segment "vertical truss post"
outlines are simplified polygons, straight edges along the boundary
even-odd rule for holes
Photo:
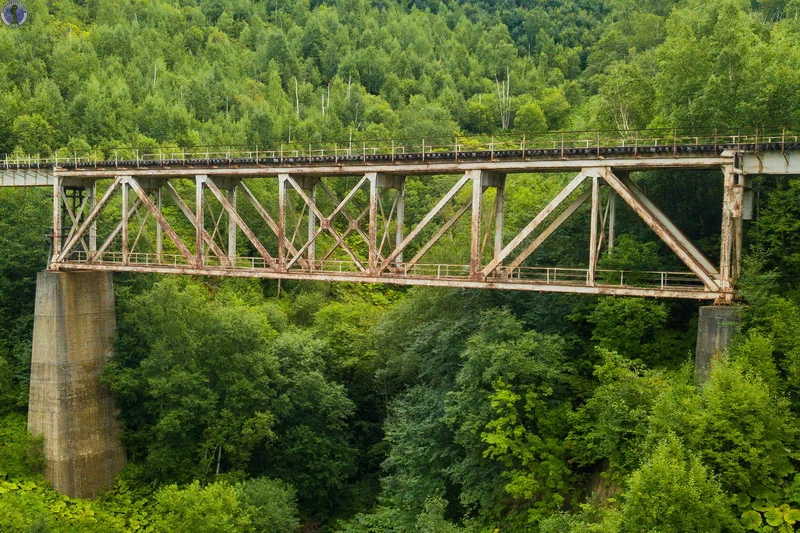
[[[504,212],[505,188],[505,176],[504,176],[498,180],[496,188],[495,207],[495,223],[494,246],[493,257],[497,258],[502,250],[503,246]]]
[[[197,175],[195,179],[195,248],[195,264],[196,268],[202,268],[204,262],[203,258],[204,252],[204,241],[203,237],[204,225],[204,187],[207,176],[203,175]]]
[[[369,181],[369,195],[368,250],[368,268],[370,273],[375,275],[377,271],[377,215],[378,193],[378,176],[375,172],[366,174]]]
[[[600,201],[599,192],[599,177],[595,174],[592,178],[591,212],[590,229],[589,258],[589,263],[587,279],[587,285],[594,286],[595,282],[596,266],[598,254],[598,242],[597,237]]]
[[[61,238],[62,228],[61,224],[62,218],[62,178],[56,175],[54,177],[53,196],[53,223],[52,246],[52,254],[51,259],[55,259],[60,255],[61,249]]]
[[[616,194],[614,191],[610,191],[608,200],[609,204],[609,216],[608,239],[608,254],[613,255],[615,243],[615,230],[616,208]]]
[[[122,178],[121,187],[121,214],[122,218],[121,239],[121,244],[122,264],[127,265],[128,263],[128,228],[129,218],[128,203],[129,181],[130,178],[126,176]]]
[[[724,169],[724,181],[722,215],[721,242],[720,267],[720,289],[729,291],[732,287],[731,271],[733,255],[733,245],[735,229],[734,216],[735,200],[734,202],[735,170],[734,166],[726,166]]]
[[[481,249],[480,236],[481,238],[481,209],[483,201],[483,172],[479,171],[471,171],[472,187],[472,205],[471,228],[470,272],[470,278],[474,280],[480,279]]]
[[[235,220],[229,213],[227,217],[227,223],[228,243],[227,248],[229,261],[231,266],[235,266],[236,262],[237,246],[237,225]],[[234,211],[237,209],[237,183],[234,182],[231,187],[227,192],[228,200]]]
[[[156,261],[159,265],[163,263],[163,229],[160,223],[156,223]],[[156,205],[157,211],[163,215],[163,188],[160,183],[157,190]]]
[[[96,197],[97,188],[96,181],[92,181],[90,185],[87,188],[87,206],[83,213],[84,217],[95,208],[97,196]],[[87,258],[90,262],[97,249],[97,225],[96,220],[89,226],[89,253],[87,254]]]
[[[731,278],[733,284],[739,279],[741,271],[741,263],[743,243],[743,236],[744,206],[745,190],[749,188],[749,179],[746,175],[737,173],[736,177],[736,184],[734,185],[732,197],[733,205],[732,213],[733,221],[733,249],[731,269]]]
[[[405,203],[405,178],[401,177],[399,182],[397,190],[396,224],[395,246],[398,247],[403,240],[403,234]],[[403,259],[402,251],[396,256],[396,267],[402,267]]]
[[[289,174],[279,174],[278,179],[278,215],[277,228],[278,250],[278,262],[279,268],[284,269],[286,266],[286,247],[285,243],[286,235],[286,189],[289,178]]]
[[[317,228],[316,215],[313,209],[308,209],[308,233],[307,242],[309,242],[307,253],[307,258],[309,262],[309,268],[313,269],[315,260],[316,242],[316,230]],[[312,203],[316,206],[316,184],[311,184],[309,187],[309,197]]]

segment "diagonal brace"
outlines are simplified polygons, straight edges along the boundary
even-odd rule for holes
[[[196,219],[195,215],[184,201],[170,182],[166,180],[165,187],[169,194],[179,209],[185,216],[196,230]],[[231,264],[228,257],[208,232],[205,228],[201,228],[202,238],[222,264]]]
[[[659,237],[679,258],[687,267],[691,269],[704,284],[707,290],[714,291],[721,290],[718,283],[713,276],[693,254],[687,251],[687,247],[694,247],[688,243],[688,239],[679,240],[676,236],[672,234],[661,220],[648,210],[640,200],[608,167],[600,171],[603,178],[612,188]]]
[[[584,169],[543,209],[539,212],[523,230],[507,244],[505,248],[482,270],[481,274],[485,276],[489,274],[497,268],[505,259],[509,255],[552,213],[556,210],[561,203],[590,175],[590,170]]]
[[[226,197],[220,191],[213,180],[207,179],[205,183],[223,207],[228,214],[230,216],[267,263],[274,268],[276,265],[274,258],[268,252],[261,242],[256,237],[248,226],[232,206]]]
[[[514,268],[518,267],[547,239],[591,196],[593,190],[589,189],[583,193],[564,210],[546,229],[542,231],[520,255],[509,264],[509,267]]]
[[[136,193],[139,198],[156,221],[176,247],[189,265],[193,265],[198,268],[203,266],[195,264],[194,257],[161,213],[156,208],[146,193],[134,178],[128,177],[127,179],[130,186]]]
[[[410,243],[445,206],[464,186],[466,183],[472,179],[472,175],[467,171],[456,183],[424,217],[418,224],[384,260],[378,268],[378,273],[383,272],[403,251]]]
[[[110,199],[116,189],[122,181],[123,176],[117,176],[109,187],[105,192],[76,232],[67,242],[58,256],[55,262],[62,262],[66,257],[79,238],[83,235],[98,216]]]

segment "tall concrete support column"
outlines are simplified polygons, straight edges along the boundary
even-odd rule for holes
[[[114,479],[127,461],[120,440],[115,406],[110,392],[100,384],[100,371],[113,353],[115,330],[115,305],[111,272],[55,272],[47,271],[38,273],[35,310],[28,423],[28,430],[35,435],[42,435],[45,462],[44,475],[57,491],[72,497],[91,498],[112,487]]]
[[[705,382],[708,378],[713,360],[724,352],[728,347],[734,335],[737,331],[740,321],[736,308],[732,306],[705,306],[700,308],[695,359],[695,382],[699,385]]]

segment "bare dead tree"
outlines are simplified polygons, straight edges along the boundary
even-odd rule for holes
[[[509,129],[510,125],[511,106],[510,89],[510,76],[507,68],[507,75],[505,80],[500,82],[495,75],[498,100],[498,105],[501,121],[501,126],[503,130]]]

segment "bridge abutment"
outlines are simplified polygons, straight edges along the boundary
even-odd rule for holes
[[[114,479],[126,462],[125,453],[120,441],[116,410],[111,394],[100,382],[100,374],[104,365],[113,354],[116,323],[112,274],[104,272],[60,272],[47,271],[38,273],[37,282],[28,421],[30,433],[43,436],[44,475],[57,491],[72,497],[91,498],[112,487]]]
[[[695,381],[699,386],[708,379],[713,360],[721,355],[728,347],[739,326],[740,320],[736,308],[732,306],[721,306],[704,306],[700,308],[696,349],[695,356]]]

